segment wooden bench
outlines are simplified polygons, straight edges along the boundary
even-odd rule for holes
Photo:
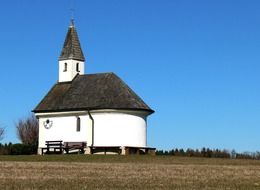
[[[67,154],[71,151],[76,150],[78,150],[79,153],[84,153],[84,149],[86,148],[87,144],[86,142],[64,142],[64,144],[63,148]]]
[[[156,148],[146,147],[135,147],[128,146],[124,147],[125,149],[125,155],[136,154],[138,155],[141,154],[155,155],[155,152]]]
[[[91,153],[92,154],[98,153],[111,154],[109,153],[121,154],[121,147],[119,146],[92,146],[90,147]]]
[[[45,141],[45,143],[46,147],[44,148],[42,148],[42,155],[45,154],[55,153],[56,155],[57,153],[62,154],[63,152],[63,145],[61,140],[57,140],[59,141]],[[46,152],[43,151],[46,150]]]

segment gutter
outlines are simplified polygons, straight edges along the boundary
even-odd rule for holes
[[[88,110],[88,114],[90,119],[91,119],[92,123],[92,137],[91,148],[94,144],[94,119],[91,114],[90,111],[91,110]]]

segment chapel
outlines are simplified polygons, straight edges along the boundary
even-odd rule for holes
[[[58,80],[38,104],[33,111],[38,119],[39,123],[39,138],[38,153],[43,154],[49,152],[52,147],[55,153],[57,147],[49,145],[58,142],[62,145],[58,148],[62,153],[65,151],[76,150],[79,145],[84,145],[82,151],[86,154],[110,154],[153,153],[155,149],[147,146],[147,117],[154,112],[125,82],[113,72],[101,73],[85,74],[85,64],[86,59],[82,50],[76,28],[73,20],[71,20],[60,56],[58,62],[59,68]]]

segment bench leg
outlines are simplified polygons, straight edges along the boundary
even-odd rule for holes
[[[63,149],[66,153],[67,155],[69,152],[68,148],[63,148]]]

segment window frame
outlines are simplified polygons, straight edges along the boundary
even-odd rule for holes
[[[81,119],[78,115],[76,118],[76,132],[80,132],[81,128]]]
[[[76,72],[80,72],[79,65],[79,63],[76,63]]]
[[[64,66],[63,72],[67,72],[67,63],[65,61]]]

